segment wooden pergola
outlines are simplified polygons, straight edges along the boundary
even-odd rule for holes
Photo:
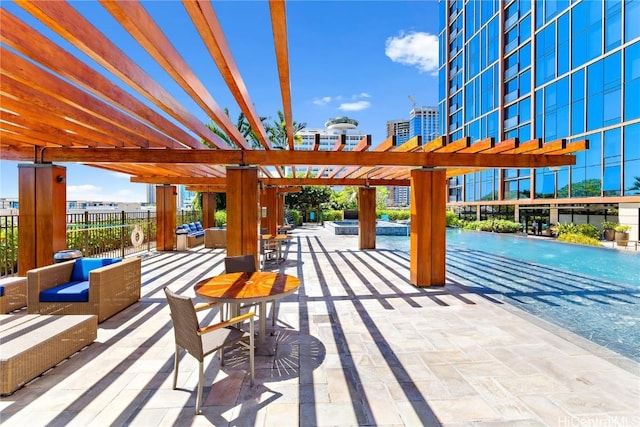
[[[231,138],[232,145],[221,139],[130,58],[125,52],[67,2],[19,1],[18,5],[92,60],[84,62],[3,7],[0,11],[0,34],[2,38],[0,93],[0,158],[28,162],[19,167],[20,247],[19,272],[51,263],[53,253],[65,248],[66,170],[54,163],[74,162],[131,175],[131,182],[157,184],[158,250],[173,250],[176,206],[175,185],[182,184],[204,192],[205,226],[211,225],[215,204],[213,193],[226,191],[228,215],[227,250],[229,255],[257,253],[258,207],[267,205],[269,231],[281,224],[282,204],[279,194],[299,185],[359,186],[361,249],[375,248],[375,186],[411,186],[411,282],[418,286],[444,285],[446,178],[486,168],[536,168],[576,164],[573,152],[587,148],[587,142],[494,140],[488,139],[472,143],[468,137],[452,142],[443,137],[424,142],[418,137],[398,146],[392,137],[374,146],[366,137],[350,152],[338,143],[331,151],[300,151],[294,144],[286,11],[285,1],[270,0],[269,4],[279,83],[287,133],[287,150],[274,149],[251,99],[210,1],[182,1],[194,27],[211,57],[239,107],[258,136],[261,147],[253,149],[144,7],[136,1],[100,1],[113,17],[216,124]],[[309,172],[314,165],[332,168],[326,176],[311,177]],[[119,85],[106,77],[100,66],[124,82]],[[284,176],[285,167],[293,170],[293,176]]]

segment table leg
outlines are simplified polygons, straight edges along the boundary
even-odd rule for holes
[[[266,331],[266,303],[267,302],[263,301],[259,303],[259,321],[258,342],[261,346],[265,343]]]

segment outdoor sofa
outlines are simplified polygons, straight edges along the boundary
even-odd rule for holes
[[[7,277],[3,278],[0,278],[0,314],[5,313],[9,313],[27,305],[27,281],[26,277]]]
[[[136,257],[123,259],[117,258],[81,258],[30,270],[27,273],[28,298],[27,311],[31,314],[96,314],[98,322],[102,322],[140,299],[141,287],[141,259]]]
[[[180,225],[176,229],[176,234],[187,234],[187,247],[190,248],[204,243],[205,231],[200,221]]]

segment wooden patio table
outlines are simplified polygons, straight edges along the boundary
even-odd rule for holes
[[[232,317],[238,313],[241,304],[258,304],[259,312],[258,345],[263,348],[256,350],[260,353],[272,354],[273,349],[266,349],[266,301],[275,301],[293,293],[299,288],[300,279],[294,276],[273,272],[265,272],[259,271],[251,273],[230,273],[203,279],[194,286],[196,294],[210,301],[229,304]]]

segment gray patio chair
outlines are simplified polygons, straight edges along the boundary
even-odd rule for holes
[[[199,323],[194,305],[189,297],[177,295],[165,287],[164,289],[170,308],[174,329],[176,347],[174,361],[174,374],[173,389],[177,389],[177,382],[179,367],[179,355],[181,347],[199,361],[199,377],[196,404],[196,415],[200,413],[204,375],[204,358],[208,355],[220,350],[220,364],[224,365],[224,347],[237,344],[249,348],[249,356],[251,383],[253,386],[254,376],[254,323],[252,319],[256,313],[250,312],[219,323],[201,327]],[[248,333],[232,326],[245,321],[249,320],[250,329]],[[244,338],[248,338],[249,343],[243,342]]]
[[[257,271],[256,266],[256,259],[254,255],[241,255],[239,256],[231,256],[225,257],[225,272],[230,273],[245,272],[252,273]],[[272,326],[275,326],[276,322],[275,309],[276,311],[275,301],[271,301],[272,305]],[[241,308],[248,308],[257,304],[246,304],[241,306]]]

